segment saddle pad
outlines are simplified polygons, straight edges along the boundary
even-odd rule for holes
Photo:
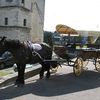
[[[37,51],[42,49],[42,46],[41,45],[37,43],[35,43],[31,44],[31,45],[33,49],[33,50]]]

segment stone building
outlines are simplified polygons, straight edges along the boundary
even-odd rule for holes
[[[11,39],[18,39],[22,41],[27,40],[38,41],[42,41],[43,39],[43,33],[44,17],[44,10],[45,0],[0,0],[0,36],[6,36]]]

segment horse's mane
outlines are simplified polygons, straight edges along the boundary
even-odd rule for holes
[[[15,49],[20,47],[22,43],[18,40],[12,40],[8,39],[10,40],[5,40],[5,46],[9,48],[15,48]]]

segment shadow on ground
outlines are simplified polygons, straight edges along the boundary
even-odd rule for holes
[[[76,92],[92,89],[99,87],[100,87],[100,73],[92,71],[88,71],[86,72],[82,75],[79,77],[75,77],[72,73],[59,75],[56,74],[51,76],[52,77],[48,80],[43,79],[41,80],[36,80],[38,81],[32,80],[32,82],[28,84],[27,84],[22,88],[17,88],[13,86],[10,86],[4,89],[1,89],[0,92],[0,100],[11,99],[16,97],[21,96],[28,94],[30,94],[30,93],[34,95],[34,94],[38,96],[43,96],[48,97],[62,95]]]

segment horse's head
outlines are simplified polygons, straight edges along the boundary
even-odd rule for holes
[[[10,39],[6,39],[6,37],[0,37],[0,55],[1,55],[6,51],[12,52],[16,52],[16,50],[18,50],[22,45],[22,43],[18,40]]]
[[[5,48],[5,41],[7,37],[3,36],[5,37],[0,37],[0,55],[6,51]]]

